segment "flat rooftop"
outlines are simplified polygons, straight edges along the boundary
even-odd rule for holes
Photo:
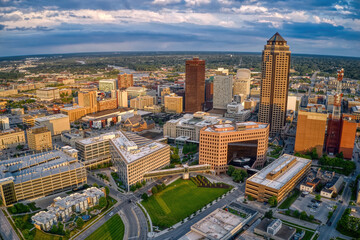
[[[56,150],[52,150],[52,151],[25,156],[8,160],[2,161],[0,163],[0,179],[12,177],[15,184],[47,176],[64,172],[82,167],[83,165],[74,158],[61,151]]]
[[[208,127],[203,131],[212,132],[227,132],[246,131],[259,129],[263,129],[265,128],[270,124],[248,121],[250,122],[240,122],[232,123],[216,124]]]
[[[139,138],[144,138],[146,142],[148,143],[139,145],[134,141],[129,138],[123,132],[119,132],[119,134],[114,138],[110,140],[111,144],[122,157],[122,159],[128,163],[128,164],[133,162],[146,156],[156,152],[166,147],[167,145],[154,141],[139,136]]]
[[[86,117],[94,117],[92,118],[101,117],[106,115],[113,114],[127,112],[133,110],[132,108],[120,108],[118,109],[111,109],[98,112],[86,115]]]
[[[68,116],[64,114],[53,114],[55,115],[43,116],[45,117],[36,118],[35,121],[40,122],[53,120],[58,119],[64,118],[68,118]]]
[[[84,145],[86,145],[100,142],[107,141],[110,139],[116,138],[116,136],[120,134],[120,131],[113,131],[115,132],[111,132],[105,133],[95,137],[86,138],[78,141],[80,143]]]
[[[271,188],[279,190],[280,189],[299,172],[311,162],[311,160],[287,154],[284,154],[276,160],[248,179],[247,181],[262,185],[267,186]],[[275,174],[280,171],[284,171],[279,176],[274,179],[267,179],[268,174]],[[295,161],[293,164],[287,165],[293,161],[294,159]],[[288,168],[284,167],[288,166]]]
[[[65,107],[60,110],[66,110],[67,111],[79,109],[85,108],[85,107],[77,105],[76,105],[69,107]]]

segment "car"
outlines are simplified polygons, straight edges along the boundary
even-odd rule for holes
[[[109,214],[110,218],[114,213],[112,212],[110,212]]]

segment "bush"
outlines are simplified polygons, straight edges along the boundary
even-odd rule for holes
[[[266,219],[267,218],[272,219],[273,217],[273,212],[274,211],[270,210],[264,213],[266,214],[264,215]]]
[[[99,206],[100,208],[104,208],[107,204],[107,201],[105,197],[101,197],[99,200]]]
[[[155,185],[151,190],[152,194],[154,194],[158,193],[158,191]]]
[[[82,218],[80,217],[76,220],[76,224],[79,229],[82,229],[83,225],[84,227],[84,222]]]
[[[269,203],[271,207],[276,207],[278,202],[277,201],[277,197],[275,196],[273,196],[268,199],[268,203]]]
[[[143,193],[141,197],[144,201],[147,201],[149,197],[148,196],[146,193]]]

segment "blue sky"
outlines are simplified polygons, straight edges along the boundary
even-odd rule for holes
[[[237,0],[97,0],[0,0],[0,56],[82,52],[111,51],[222,51],[261,52],[265,43],[275,32],[279,32],[288,42],[293,53],[351,56],[360,57],[360,0],[247,0],[243,1]]]

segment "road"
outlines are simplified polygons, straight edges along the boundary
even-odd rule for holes
[[[360,174],[360,165],[358,161],[359,160],[358,155],[358,151],[359,153],[360,149],[358,149],[356,143],[354,149],[355,156],[353,160],[354,160],[356,165],[356,169],[355,174],[348,178],[342,197],[343,203],[339,204],[337,208],[329,222],[331,226],[325,225],[320,227],[319,230],[320,235],[319,240],[327,240],[334,236],[338,236],[343,238],[347,238],[338,232],[336,230],[337,223],[340,219],[344,212],[348,206],[351,198],[351,189],[349,186],[351,182],[355,180],[357,175]]]
[[[6,240],[18,240],[19,238],[14,230],[3,212],[3,211],[0,210],[0,227],[1,231],[0,232],[2,238]]]

